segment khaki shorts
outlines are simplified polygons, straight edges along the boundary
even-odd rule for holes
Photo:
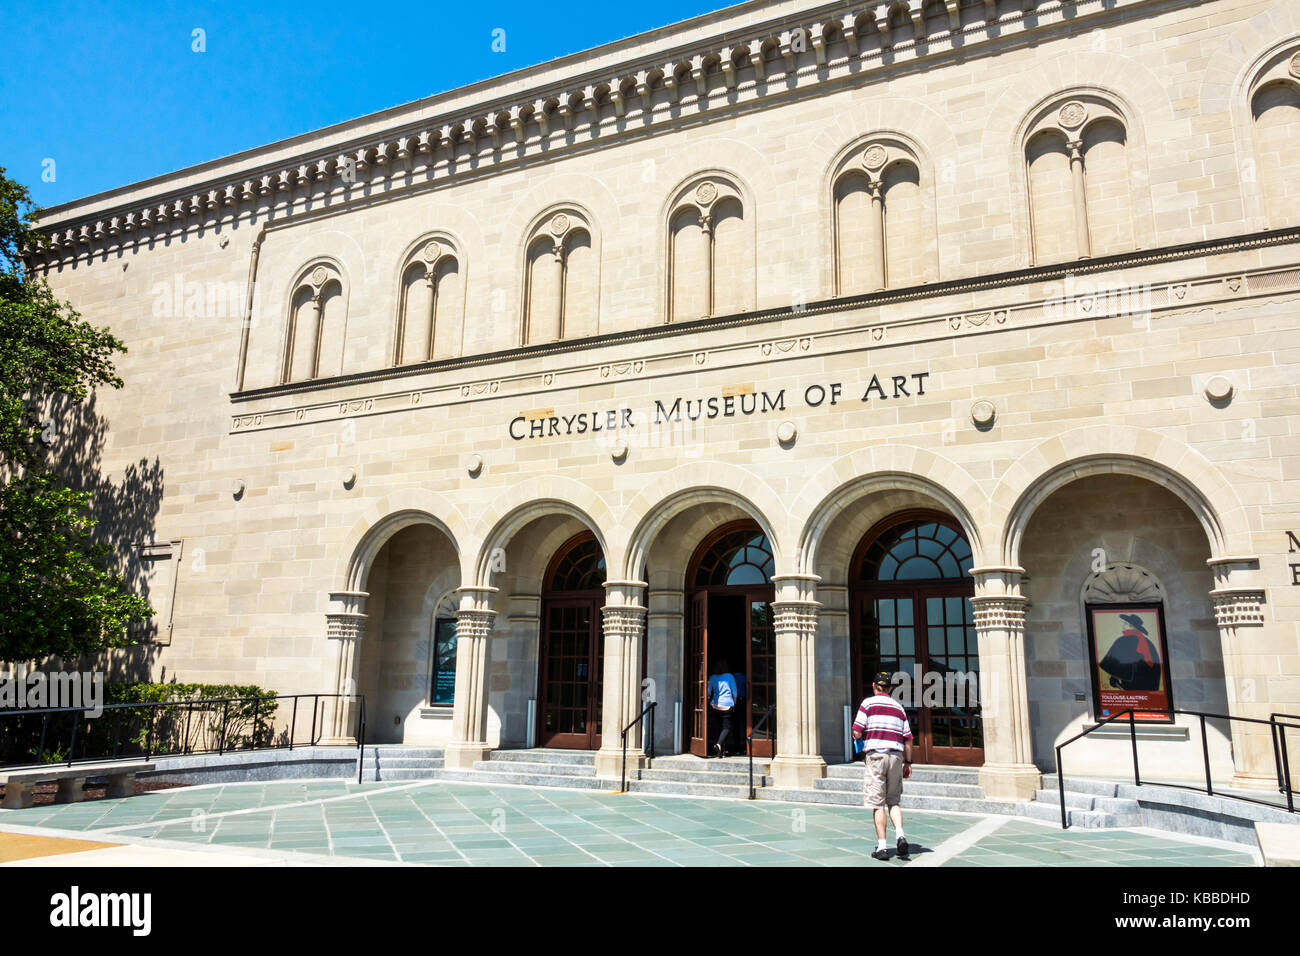
[[[903,753],[899,752],[868,752],[864,755],[865,775],[865,803],[868,808],[888,808],[899,804],[902,792]]]

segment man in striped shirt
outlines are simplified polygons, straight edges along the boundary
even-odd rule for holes
[[[874,695],[863,700],[853,725],[853,738],[863,740],[866,806],[874,809],[874,821],[878,844],[871,857],[880,860],[888,859],[886,836],[887,818],[893,822],[897,838],[897,853],[902,860],[909,857],[910,850],[904,831],[900,803],[903,779],[911,775],[912,751],[912,735],[905,710],[889,693],[893,678],[888,671],[880,671],[873,680]]]

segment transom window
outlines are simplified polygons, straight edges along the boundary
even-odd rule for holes
[[[603,553],[597,540],[593,537],[589,537],[570,548],[559,560],[551,576],[548,592],[591,591],[603,589],[606,578],[606,567]]]
[[[941,523],[930,520],[909,520],[899,524],[882,535],[868,548],[859,568],[858,580],[869,581],[968,580],[972,557],[970,546],[959,532]]]
[[[745,528],[722,535],[710,545],[698,561],[694,586],[743,585],[757,585],[770,584],[774,566],[770,544],[761,530]]]

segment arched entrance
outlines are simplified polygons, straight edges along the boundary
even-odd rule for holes
[[[601,548],[592,532],[583,531],[570,539],[555,552],[543,580],[538,677],[537,741],[543,747],[598,750],[601,739],[602,664],[604,645],[600,610],[605,600],[606,563]]]
[[[774,562],[770,543],[758,524],[750,519],[726,524],[705,538],[690,561],[686,580],[688,617],[684,644],[686,695],[690,733],[690,752],[704,757],[717,734],[710,727],[707,687],[709,674],[724,658],[731,673],[746,677],[741,721],[734,730],[746,736],[776,699],[775,633],[772,607]],[[754,754],[773,757],[774,716],[754,735]]]
[[[874,526],[863,539],[850,563],[851,645],[854,702],[870,694],[870,678],[880,670],[907,675],[904,704],[912,724],[917,762],[968,765],[983,764],[983,735],[976,692],[979,663],[977,638],[970,598],[974,596],[971,549],[958,524],[947,516],[931,511],[908,511],[893,515]]]

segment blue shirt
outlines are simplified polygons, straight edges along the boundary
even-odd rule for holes
[[[738,697],[735,677],[729,673],[719,675],[714,675],[709,678],[708,689],[708,699],[710,704],[717,702],[718,696],[718,688],[724,683],[730,688],[732,700],[731,706],[734,707]]]

